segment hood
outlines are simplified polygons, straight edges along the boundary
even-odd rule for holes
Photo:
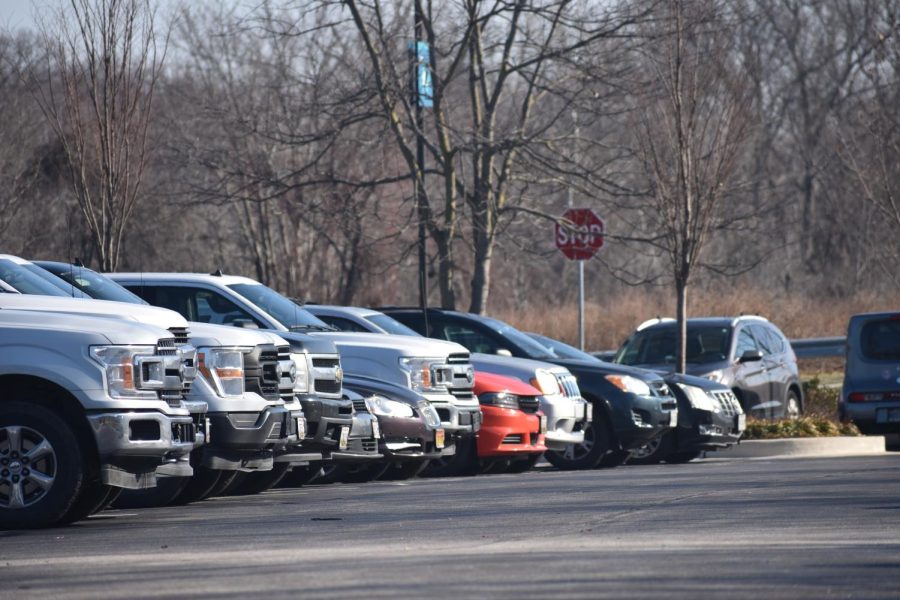
[[[475,374],[474,393],[478,396],[487,393],[502,393],[506,392],[522,396],[530,396],[534,397],[542,395],[540,391],[532,386],[514,378],[476,370]]]
[[[281,337],[267,331],[241,328],[237,327],[196,322],[189,322],[191,344],[197,347],[204,346],[254,346],[262,344],[271,344],[282,345],[287,343]]]
[[[729,367],[729,364],[726,360],[712,363],[688,363],[686,366],[687,374],[701,377],[714,371]],[[654,371],[664,376],[675,373],[675,365],[671,363],[663,363],[659,364],[649,364],[631,365],[635,368]]]
[[[368,377],[348,374],[344,376],[343,383],[344,388],[352,390],[357,393],[366,396],[370,396],[374,394],[378,394],[394,400],[408,404],[412,406],[418,406],[422,402],[428,402],[425,398],[409,388]]]
[[[342,353],[346,349],[351,351],[355,348],[374,349],[386,349],[393,350],[403,355],[414,357],[445,358],[451,354],[462,354],[469,355],[468,350],[459,344],[452,342],[422,337],[404,336],[398,335],[349,332],[318,332],[310,334],[314,337],[326,338],[334,342]]]
[[[669,373],[662,376],[666,382],[673,388],[675,383],[679,383],[700,388],[706,391],[730,391],[729,387],[725,385],[706,378],[690,375],[686,375],[674,373]]]
[[[477,370],[489,372],[506,374],[515,373],[519,377],[527,375],[526,379],[533,377],[537,369],[542,369],[554,373],[568,373],[567,369],[559,365],[538,360],[514,357],[509,357],[493,354],[473,353],[470,360]]]
[[[117,318],[101,317],[90,315],[74,315],[70,313],[54,312],[43,312],[36,310],[25,311],[5,309],[0,311],[0,327],[23,328],[46,331],[58,332],[82,333],[89,337],[85,340],[88,344],[145,345],[156,345],[160,338],[170,338],[171,334],[165,329]]]
[[[143,305],[91,299],[13,294],[0,294],[0,309],[15,309],[99,316],[130,320],[166,329],[188,327],[188,322],[178,313],[167,309]]]
[[[306,352],[312,355],[333,355],[338,354],[337,348],[333,342],[326,338],[311,335],[306,333],[283,331],[265,330],[266,333],[277,336],[277,337],[286,341],[291,347],[291,352],[301,353]]]
[[[660,375],[656,372],[650,370],[612,363],[573,359],[565,359],[559,358],[552,361],[555,364],[563,366],[567,368],[574,374],[579,377],[585,373],[592,373],[602,375],[616,374],[621,375],[629,375],[645,381],[657,381],[661,379]]]

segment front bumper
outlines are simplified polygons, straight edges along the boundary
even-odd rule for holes
[[[298,420],[303,420],[302,412],[289,410],[283,406],[271,406],[260,412],[224,412],[210,413],[208,417],[210,424],[210,444],[194,452],[195,463],[211,469],[221,470],[260,471],[271,470],[275,463],[276,449],[280,455],[288,445],[297,443]],[[283,460],[277,462],[291,462]]]
[[[616,435],[622,450],[630,450],[637,449],[669,429],[676,426],[678,421],[678,412],[676,398],[669,396],[641,396],[633,394],[623,394],[625,401],[618,405],[614,419],[614,426]]]
[[[371,413],[361,413],[357,412],[352,415],[352,424],[347,441],[346,449],[335,450],[331,454],[332,460],[336,462],[364,462],[384,458],[378,450],[379,445],[375,435],[375,431],[378,421]],[[340,443],[340,436],[336,442]]]
[[[547,432],[545,436],[545,442],[548,449],[557,450],[562,450],[570,444],[581,444],[584,440],[584,431],[587,425],[592,419],[591,404],[583,399],[574,400],[565,396],[551,397],[542,396],[540,403],[541,411],[545,414],[547,421]]]
[[[691,452],[703,450],[714,450],[728,447],[738,442],[742,436],[745,426],[744,414],[726,414],[722,412],[715,412],[692,408],[680,408],[679,424],[676,431],[677,451],[684,452]]]
[[[419,417],[400,417],[378,416],[378,420],[381,430],[381,438],[379,442],[379,451],[387,458],[395,460],[421,459],[441,458],[444,444],[437,446],[437,430],[443,428],[433,428],[429,426]]]
[[[326,458],[332,450],[337,450],[339,445],[341,429],[345,427],[352,427],[353,421],[353,405],[350,399],[327,399],[312,395],[301,395],[299,397],[307,424],[307,436],[300,442],[304,451],[321,451]]]
[[[194,421],[191,416],[171,416],[156,412],[128,412],[122,413],[104,412],[88,414],[87,419],[93,431],[101,462],[114,458],[142,458],[162,460],[176,458],[188,455],[195,446],[196,434]]]
[[[530,414],[517,410],[492,406],[482,406],[484,421],[477,438],[477,451],[479,457],[495,457],[512,456],[524,454],[540,454],[547,450],[544,440],[544,435],[540,430],[542,413]]]
[[[449,437],[463,437],[473,435],[480,430],[483,420],[480,406],[476,403],[471,406],[459,406],[451,401],[440,399],[435,399],[429,396],[425,395],[437,412],[441,420],[441,424]]]

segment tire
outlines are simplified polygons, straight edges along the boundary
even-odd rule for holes
[[[346,483],[364,483],[374,481],[383,475],[390,468],[390,463],[380,461],[378,462],[355,465],[346,465],[343,470],[343,473],[339,481]]]
[[[112,504],[113,508],[120,509],[135,509],[167,506],[173,502],[189,484],[191,478],[185,477],[159,477],[156,487],[136,490],[124,488]]]
[[[412,460],[408,461],[389,463],[385,472],[377,478],[382,481],[403,481],[411,479],[421,474],[428,466],[430,460]]]
[[[513,473],[515,474],[530,471],[535,466],[542,456],[542,454],[532,454],[528,458],[511,461],[509,468],[507,470],[508,473]]]
[[[282,488],[293,488],[308,485],[314,481],[321,473],[323,461],[317,461],[305,466],[295,466],[290,472],[286,474],[277,487]]]
[[[669,454],[663,461],[669,464],[682,464],[687,463],[699,457],[702,453],[702,451],[693,451],[689,452],[678,452]]]
[[[272,488],[278,484],[287,474],[290,470],[290,465],[286,463],[279,463],[274,465],[273,469],[269,471],[250,473],[244,473],[238,482],[227,492],[232,495],[250,495],[257,494]]]
[[[511,465],[511,461],[508,459],[481,459],[479,462],[480,469],[479,470],[480,474],[502,474],[507,472]]]
[[[562,451],[549,450],[543,455],[551,464],[561,470],[572,470],[591,469],[597,467],[606,454],[610,451],[611,447],[610,437],[604,420],[595,420],[585,430],[585,438],[583,444],[572,444]]]
[[[76,503],[86,485],[86,454],[71,427],[54,411],[39,405],[18,401],[0,403],[0,518],[0,529],[18,529],[48,527],[60,523]]]
[[[228,495],[243,481],[243,477],[249,473],[238,471],[223,471],[219,478],[207,494],[199,498],[202,500],[213,497],[219,497]]]
[[[93,514],[100,511],[105,505],[110,493],[114,488],[97,480],[84,486],[80,495],[63,518],[60,520],[59,524],[70,524],[84,519]]]
[[[788,391],[784,407],[784,418],[795,420],[801,417],[802,411],[802,407],[799,396],[792,387]]]
[[[420,474],[425,477],[473,476],[478,473],[479,465],[477,454],[476,441],[474,437],[467,437],[456,442],[456,453],[451,456],[431,459],[429,466]]]
[[[630,452],[623,450],[617,450],[606,453],[606,455],[602,457],[596,468],[612,468],[620,466],[624,464],[629,460]]]
[[[670,432],[666,432],[637,449],[630,451],[630,455],[628,459],[628,464],[636,464],[640,465],[657,464],[665,459],[672,451],[674,440]]]
[[[124,488],[115,487],[111,487],[108,494],[104,500],[104,501],[100,503],[93,514],[99,513],[105,510],[111,506],[122,492]]]
[[[203,467],[195,467],[193,475],[188,480],[188,482],[178,495],[169,503],[173,505],[181,506],[207,498],[223,475],[232,473]]]

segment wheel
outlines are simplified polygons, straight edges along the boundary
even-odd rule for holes
[[[172,505],[184,505],[207,498],[221,478],[226,475],[230,475],[232,472],[211,469],[204,467],[194,467],[192,476],[188,478],[188,482],[178,495],[169,503]]]
[[[502,474],[507,472],[511,465],[511,461],[508,459],[482,459],[478,461],[480,467],[479,472],[482,474]]]
[[[477,455],[476,441],[474,437],[467,437],[456,441],[456,453],[450,456],[431,459],[428,467],[420,474],[425,477],[471,476],[477,474],[479,467]]]
[[[509,468],[507,470],[508,473],[520,473],[529,471],[534,468],[534,467],[541,458],[542,454],[533,454],[526,458],[511,461]]]
[[[339,481],[346,483],[364,483],[374,481],[380,477],[387,471],[390,466],[389,462],[378,461],[378,462],[355,465],[346,465],[340,478]]]
[[[669,454],[663,461],[670,464],[683,464],[699,457],[702,453],[702,451],[693,451],[689,452],[677,452]]]
[[[596,467],[610,449],[610,437],[603,420],[596,420],[585,429],[584,441],[580,444],[571,444],[562,451],[548,450],[544,456],[551,464],[561,470],[569,470],[590,469]]]
[[[631,452],[623,450],[616,450],[609,452],[603,456],[597,466],[597,468],[613,468],[625,464],[628,460]]]
[[[122,492],[124,488],[115,487],[111,487],[106,497],[103,502],[99,503],[93,514],[97,514],[110,507],[115,501]]]
[[[318,477],[322,470],[323,461],[315,461],[306,466],[295,466],[290,472],[286,474],[277,487],[284,488],[300,487],[312,483]]]
[[[377,478],[382,481],[404,481],[415,477],[422,473],[429,465],[430,460],[412,460],[408,461],[389,463],[385,472]]]
[[[784,417],[788,419],[795,420],[799,418],[802,412],[800,400],[796,391],[792,388],[788,390],[787,397],[785,401],[784,413]]]
[[[68,524],[76,522],[86,518],[102,509],[105,505],[107,499],[113,487],[102,483],[98,479],[89,483],[84,486],[79,497],[60,521],[59,524]]]
[[[628,460],[628,464],[657,464],[664,459],[672,451],[673,439],[670,432],[665,432],[637,449],[631,450]]]
[[[26,402],[10,401],[0,404],[0,510],[0,529],[20,529],[52,526],[60,522],[76,502],[85,485],[86,471],[86,458],[73,430],[53,410]]]
[[[286,463],[279,463],[274,465],[273,469],[269,471],[250,473],[243,473],[236,485],[232,486],[228,493],[232,495],[250,495],[260,493],[273,487],[279,483],[290,470],[290,465]]]
[[[219,478],[209,491],[198,500],[206,499],[212,497],[216,497],[229,495],[234,488],[242,481],[244,476],[250,474],[234,470],[236,471],[223,471]]]
[[[134,509],[166,506],[173,502],[189,484],[191,478],[185,477],[159,477],[156,487],[144,489],[123,489],[112,504],[113,508],[120,509]]]

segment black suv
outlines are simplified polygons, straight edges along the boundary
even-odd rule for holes
[[[458,342],[473,352],[503,355],[539,360],[564,366],[576,376],[583,396],[593,405],[593,423],[585,432],[584,445],[569,447],[571,468],[587,468],[597,466],[617,466],[628,458],[630,450],[636,449],[657,438],[677,424],[677,403],[662,378],[653,372],[610,364],[558,357],[526,335],[504,322],[479,315],[439,309],[427,309],[428,332],[425,331],[425,315],[421,309],[388,307],[378,309],[418,332],[434,338]]]
[[[687,321],[687,374],[704,377],[731,387],[747,415],[765,418],[796,418],[803,412],[803,395],[796,358],[789,342],[781,331],[766,319],[756,316],[693,318]],[[614,359],[616,363],[667,372],[675,370],[677,325],[674,319],[654,319],[639,326],[618,351]]]

